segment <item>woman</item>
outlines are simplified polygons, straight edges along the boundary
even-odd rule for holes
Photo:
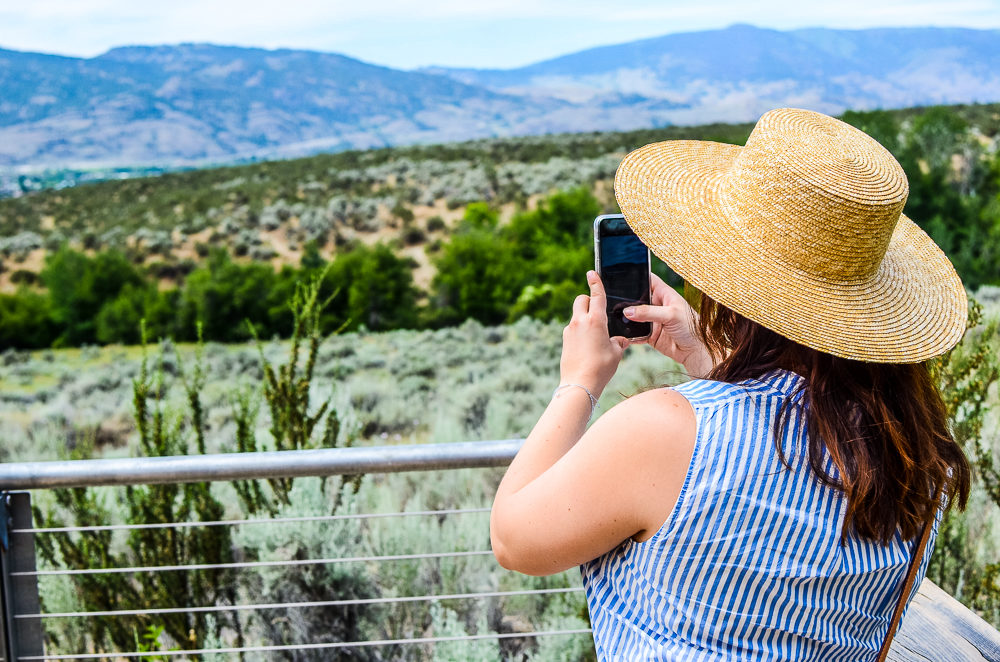
[[[963,506],[969,491],[970,467],[949,432],[944,407],[924,363],[954,347],[964,332],[967,301],[961,282],[943,252],[902,213],[908,189],[902,168],[883,147],[863,133],[823,114],[784,108],[762,116],[744,147],[697,141],[672,141],[647,146],[627,156],[616,174],[615,192],[627,221],[653,252],[703,293],[697,314],[670,288],[654,278],[651,304],[624,311],[632,320],[653,322],[649,344],[684,366],[694,379],[675,388],[651,390],[621,402],[586,429],[595,403],[616,369],[628,341],[607,337],[604,288],[594,272],[587,273],[591,295],[578,297],[564,335],[560,386],[499,486],[491,518],[492,547],[502,566],[540,576],[581,564],[598,655],[601,660],[874,660],[887,639],[895,607],[905,605],[916,589],[902,586],[910,573],[919,585],[932,547],[917,549],[945,503]]]

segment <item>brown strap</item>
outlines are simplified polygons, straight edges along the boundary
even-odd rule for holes
[[[878,662],[886,662],[891,643],[897,628],[908,597],[912,589],[920,563],[931,533],[934,521],[933,516],[925,525],[919,542],[911,558],[907,574],[888,630],[878,657]]]

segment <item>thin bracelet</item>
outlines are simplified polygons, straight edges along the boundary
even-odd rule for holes
[[[578,387],[584,390],[590,399],[591,407],[590,417],[592,417],[596,409],[599,405],[598,400],[591,392],[591,391],[581,384],[573,383],[568,383],[557,386],[552,395],[553,400],[557,396],[560,391],[567,388]]]

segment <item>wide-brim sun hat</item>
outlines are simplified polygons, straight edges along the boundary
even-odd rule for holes
[[[906,176],[896,159],[879,143],[860,130],[821,113],[789,108],[768,111],[757,123],[744,147],[707,141],[679,140],[651,144],[630,153],[618,167],[614,191],[627,222],[649,249],[687,281],[719,303],[797,343],[840,357],[868,362],[912,363],[944,354],[962,339],[967,321],[967,295],[953,265],[931,238],[902,213],[908,193]]]

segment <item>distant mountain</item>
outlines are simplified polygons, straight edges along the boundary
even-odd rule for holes
[[[934,104],[990,102],[1000,99],[1000,31],[945,28],[892,28],[861,30],[804,29],[785,32],[739,24],[726,29],[670,35],[618,45],[595,48],[512,70],[483,70],[436,68],[424,70],[508,94],[529,95],[533,98],[557,98],[579,104],[624,105],[651,111],[677,123],[751,120],[774,106],[793,105],[834,113],[847,109],[893,108]]]
[[[557,100],[525,104],[524,100],[466,84],[445,76],[395,70],[365,63],[339,55],[304,51],[251,49],[187,44],[179,46],[117,48],[91,60],[0,50],[0,164],[228,160],[241,156],[300,153],[351,147],[368,147],[416,141],[444,141],[530,130],[525,120],[567,105]]]
[[[197,44],[118,48],[95,58],[83,59],[0,50],[0,166],[224,162],[242,158],[288,156],[346,148],[560,131],[617,130],[659,125],[753,120],[768,108],[790,104],[837,114],[844,109],[1000,101],[1000,31],[934,28],[858,30],[805,29],[785,32],[736,24],[723,30],[679,34],[587,50],[513,70],[433,69],[402,71],[368,64],[342,55],[304,51],[251,49]]]

